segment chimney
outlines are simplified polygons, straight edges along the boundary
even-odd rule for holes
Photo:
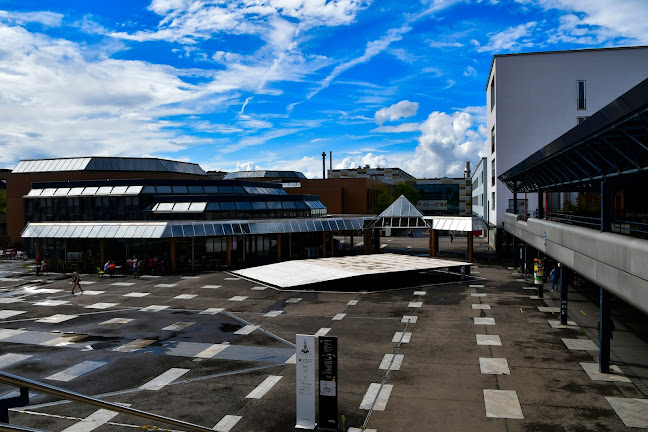
[[[470,179],[471,175],[470,161],[466,161],[465,164],[464,174],[464,178],[469,179]]]
[[[322,152],[322,163],[323,175],[323,179],[326,179],[326,172],[325,165],[326,153],[324,152]]]

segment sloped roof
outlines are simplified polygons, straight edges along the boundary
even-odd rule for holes
[[[393,202],[390,206],[379,215],[378,218],[411,217],[418,217],[422,218],[423,216],[409,200],[402,194],[397,200]]]

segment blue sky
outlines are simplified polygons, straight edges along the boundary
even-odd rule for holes
[[[362,165],[399,167],[418,177],[462,176],[464,160],[476,164],[485,151],[485,84],[493,54],[648,44],[648,2],[641,0],[377,0],[251,0],[229,1],[181,0],[115,0],[107,1],[67,0],[0,0],[0,166],[11,168],[21,159],[89,155],[152,156],[197,162],[206,169],[282,169],[303,171],[309,177],[321,177],[321,152],[333,151],[333,166],[345,169]]]

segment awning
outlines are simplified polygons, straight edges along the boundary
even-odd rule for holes
[[[128,222],[58,222],[28,223],[21,234],[21,238],[64,238],[85,239],[92,238],[103,239],[138,239],[221,236],[228,235],[296,233],[303,232],[324,232],[358,230],[364,228],[365,217],[313,218],[291,219],[211,221]]]
[[[482,218],[478,217],[443,216],[426,216],[424,219],[431,222],[432,228],[436,230],[445,230],[466,232],[479,231],[484,231],[488,230],[488,225]]]

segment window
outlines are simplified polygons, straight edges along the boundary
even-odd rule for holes
[[[490,92],[491,106],[491,111],[492,111],[495,105],[495,78],[493,75],[493,78],[491,82]]]
[[[491,131],[491,153],[495,153],[495,128],[493,127]]]
[[[495,210],[495,192],[492,192],[491,197],[491,210]]]
[[[492,180],[491,183],[492,186],[495,186],[495,159],[493,159],[491,165],[491,173],[492,171],[491,180]]]
[[[577,124],[580,124],[584,122],[588,117],[586,116],[580,116],[582,117],[577,117]]]
[[[586,108],[586,99],[585,82],[586,81],[582,80],[581,81],[577,81],[577,92],[578,90],[577,108],[579,110],[585,110]]]

